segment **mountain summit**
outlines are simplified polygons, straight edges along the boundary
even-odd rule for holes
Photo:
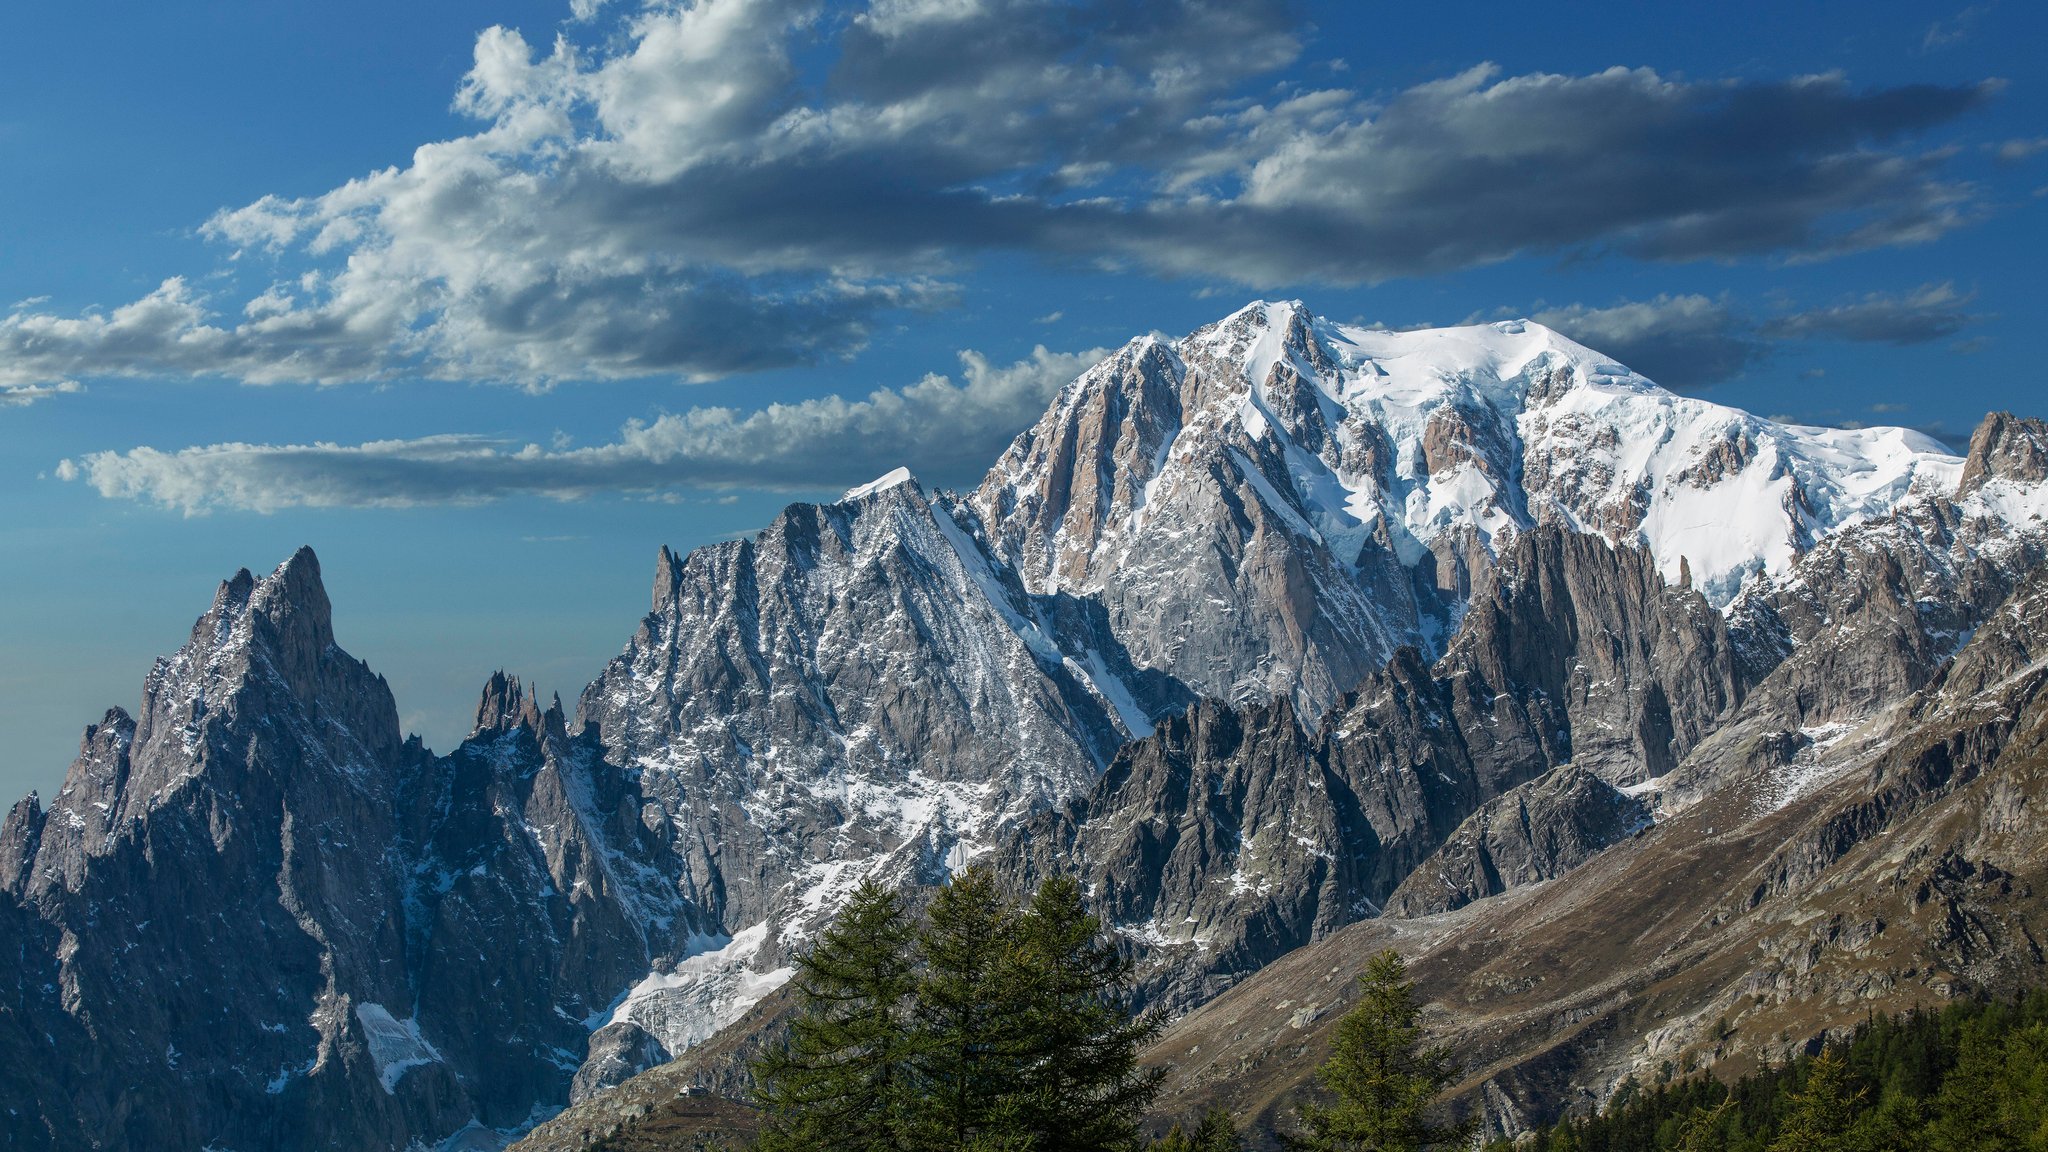
[[[1247,701],[1285,692],[1317,714],[1404,643],[1436,652],[1504,538],[1546,524],[1648,549],[1667,581],[1689,580],[1717,606],[1726,606],[1750,579],[1781,576],[1824,535],[1885,513],[1914,493],[1953,492],[1963,462],[1925,434],[1898,428],[1838,430],[1790,426],[1664,390],[1607,357],[1529,321],[1400,332],[1349,327],[1314,317],[1298,302],[1256,302],[1177,341],[1145,336],[1128,344],[1068,386],[1036,425],[1018,438],[968,499],[998,553],[1030,591],[1097,595],[1138,662],[1168,671],[1202,694]]]

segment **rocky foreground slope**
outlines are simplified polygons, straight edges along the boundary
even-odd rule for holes
[[[1268,1104],[1300,1075],[1331,1005],[1287,991],[1307,963],[1341,987],[1347,962],[1385,934],[1465,957],[1522,931],[1501,909],[1559,900],[1604,876],[1639,905],[1660,873],[1753,825],[1765,855],[1798,842],[1790,821],[1847,787],[1846,748],[1902,747],[1963,705],[1928,695],[1964,676],[1981,695],[2015,675],[1990,639],[2041,559],[2048,431],[2036,421],[1987,420],[1965,460],[1908,431],[1797,429],[1665,392],[1604,357],[1530,323],[1390,334],[1329,325],[1295,305],[1256,305],[1179,340],[1138,339],[1074,381],[969,494],[934,493],[900,472],[825,505],[794,505],[756,538],[659,558],[649,615],[571,713],[492,675],[469,739],[444,756],[402,737],[385,683],[337,646],[313,554],[226,582],[184,648],[152,670],[137,717],[116,711],[89,731],[60,795],[14,805],[0,835],[0,1127],[17,1147],[493,1148],[577,1099],[601,1110],[654,1082],[732,1087],[802,944],[863,875],[929,883],[980,859],[1021,885],[1053,870],[1081,872],[1139,961],[1147,1001],[1182,1015],[1178,1104],[1218,1092]],[[1472,1086],[1510,1127],[1559,1087],[1597,1092],[1635,1059],[1643,1018],[1614,1010],[1593,1057],[1554,1023],[1500,1032]],[[1510,1015],[1487,996],[1582,997],[1658,962],[1616,942],[1610,975],[1484,972],[1470,1020]],[[1694,925],[1707,894],[1688,888],[1638,914]],[[1276,998],[1290,1001],[1263,1048],[1249,1045]],[[1706,1050],[1678,1032],[1641,1058]],[[1775,908],[1804,907],[1816,864]],[[1674,929],[1669,948],[1706,946],[1697,926]],[[597,1132],[574,1108],[549,1130]],[[1635,921],[1578,923],[1581,942]],[[1766,923],[1760,902],[1723,922]]]

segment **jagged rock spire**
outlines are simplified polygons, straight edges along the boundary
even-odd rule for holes
[[[523,726],[536,737],[560,742],[566,740],[566,716],[558,693],[553,695],[551,704],[543,711],[538,700],[518,678],[498,669],[487,681],[480,695],[471,738],[506,733]]]
[[[2017,417],[2007,412],[1994,412],[1987,415],[1972,435],[1958,495],[1968,496],[1995,478],[2029,483],[2048,480],[2048,423],[2040,419]]]

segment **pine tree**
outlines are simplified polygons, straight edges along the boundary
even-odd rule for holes
[[[1020,977],[1028,1004],[1024,1080],[1019,1086],[1028,1127],[1040,1152],[1110,1152],[1137,1147],[1141,1140],[1138,1123],[1158,1091],[1162,1071],[1139,1067],[1138,1052],[1158,1034],[1158,1020],[1133,1014],[1128,1001],[1129,961],[1102,937],[1100,921],[1086,912],[1079,883],[1068,877],[1044,881],[1020,921]]]
[[[1419,1007],[1401,957],[1390,948],[1374,957],[1359,979],[1359,1003],[1338,1022],[1329,1057],[1318,1071],[1318,1080],[1336,1101],[1329,1106],[1311,1100],[1299,1106],[1300,1131],[1289,1142],[1308,1152],[1407,1152],[1460,1141],[1470,1133],[1470,1126],[1430,1124],[1426,1115],[1439,1094],[1456,1076],[1447,1049],[1423,1046]]]
[[[1221,1105],[1209,1107],[1191,1134],[1177,1124],[1161,1139],[1153,1144],[1150,1152],[1244,1152],[1245,1143],[1230,1113]]]
[[[1676,1152],[1726,1152],[1728,1141],[1722,1127],[1724,1118],[1734,1103],[1732,1099],[1724,1099],[1716,1107],[1696,1107],[1685,1119],[1679,1130],[1675,1146]]]
[[[1930,1128],[1930,1146],[1942,1152],[1970,1149],[1975,1152],[2048,1152],[2048,1026],[2035,1024],[2009,1032],[2001,1041],[1976,1030],[1966,1031],[1959,1062],[1942,1086],[1936,1101],[1937,1118]]]
[[[861,885],[837,920],[821,934],[814,949],[800,958],[794,985],[803,1006],[786,1043],[755,1065],[756,1101],[768,1123],[756,1146],[763,1152],[893,1152],[901,1146],[905,1125],[908,1062],[911,1056],[908,999],[915,985],[912,950],[913,927],[898,896],[869,879]]]
[[[902,1147],[937,1152],[1000,1152],[1031,1148],[1028,1112],[1018,1094],[1030,1048],[1027,1022],[1029,983],[1023,976],[1023,938],[1018,916],[1005,902],[990,871],[976,867],[957,876],[934,896],[919,940],[926,969],[917,986],[912,1064],[917,1082],[914,1124]]]
[[[1853,1075],[1846,1062],[1838,1053],[1828,1049],[1810,1063],[1804,1087],[1791,1097],[1791,1111],[1777,1137],[1769,1146],[1769,1152],[1852,1152],[1851,1131],[1857,1109],[1866,1094],[1864,1089],[1855,1086]]]
[[[1940,1152],[2008,1152],[2012,1147],[2000,1133],[1996,1045],[1987,1041],[1979,1030],[1964,1030],[1958,1064],[1943,1081],[1935,1103],[1936,1117],[1929,1130],[1930,1146]]]
[[[2008,1130],[2027,1152],[2048,1152],[2048,1025],[2036,1023],[2015,1032],[2007,1038],[2004,1048],[2004,1062],[2000,1077],[2005,1104],[2002,1115]]]

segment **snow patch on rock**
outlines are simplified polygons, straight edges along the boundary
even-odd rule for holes
[[[442,1061],[441,1054],[422,1036],[416,1016],[399,1020],[384,1006],[374,1003],[361,1003],[355,1006],[355,1014],[363,1030],[367,1046],[383,1088],[387,1094],[395,1093],[397,1083],[413,1068]]]

